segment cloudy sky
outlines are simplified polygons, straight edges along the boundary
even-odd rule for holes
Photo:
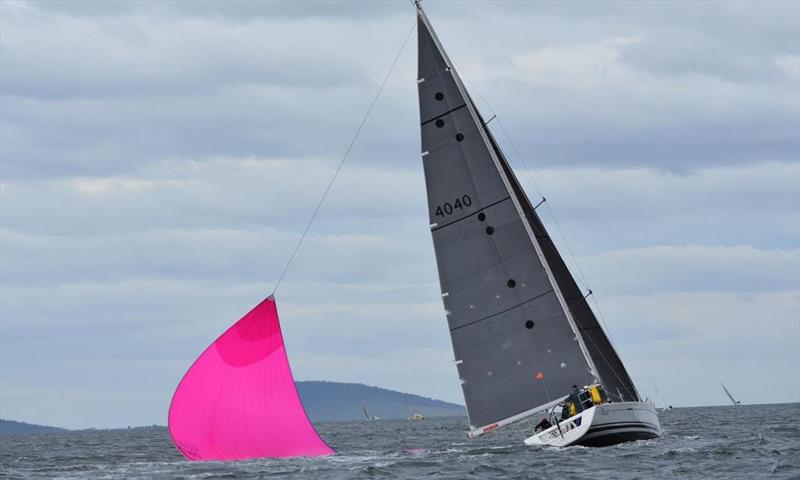
[[[0,417],[72,427],[165,424],[168,402],[185,369],[216,336],[270,293],[291,250],[415,18],[407,0],[379,2],[0,2]],[[721,380],[745,403],[800,401],[800,4],[791,1],[747,3],[631,2],[430,2],[426,10],[486,116],[499,115],[492,127],[533,197],[542,189],[597,299],[618,349],[642,391],[657,385],[668,402],[680,406],[722,404]],[[415,42],[413,36],[277,297],[295,378],[360,382],[462,403],[441,301],[428,225],[419,145]],[[560,246],[565,246],[551,217],[544,215]]]

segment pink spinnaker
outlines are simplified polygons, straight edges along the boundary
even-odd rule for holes
[[[275,300],[271,296],[255,307],[209,346],[186,373],[175,392],[170,406],[168,423],[172,440],[183,455],[192,460],[238,460],[265,457],[321,456],[335,453],[320,437],[309,421],[298,394],[291,372],[282,337]]]

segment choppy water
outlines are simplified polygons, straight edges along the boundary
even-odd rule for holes
[[[677,409],[660,414],[666,435],[663,439],[637,442],[597,449],[574,447],[564,449],[527,447],[522,444],[522,433],[514,427],[474,440],[466,440],[464,418],[429,419],[421,422],[391,421],[325,423],[318,425],[319,432],[339,452],[335,456],[313,459],[261,460],[245,462],[186,462],[173,447],[165,428],[75,432],[59,434],[0,436],[0,476],[4,478],[117,479],[257,479],[273,477],[300,479],[314,478],[335,479],[366,478],[406,479],[431,478],[440,479],[491,478],[514,479],[623,479],[696,478],[755,479],[759,478],[800,479],[800,404]]]

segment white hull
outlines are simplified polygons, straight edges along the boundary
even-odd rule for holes
[[[605,446],[629,441],[656,438],[662,435],[661,427],[655,409],[652,404],[645,402],[622,402],[618,403],[606,403],[592,407],[574,416],[560,422],[556,425],[525,440],[525,445],[545,445],[562,447],[572,445],[597,446]]]

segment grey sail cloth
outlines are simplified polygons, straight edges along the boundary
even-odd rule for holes
[[[589,305],[558,251],[540,219],[521,187],[517,179],[488,128],[487,133],[503,168],[512,185],[512,189],[520,200],[524,212],[565,301],[592,360],[601,383],[612,399],[624,401],[640,401],[639,395],[621,360],[601,327]]]
[[[492,155],[495,148],[472,102],[424,16],[420,10],[418,29],[419,53],[419,92],[423,158],[432,234],[443,297],[456,361],[471,424],[475,427],[486,426],[530,410],[570,393],[573,384],[586,385],[596,380],[537,252],[515,201],[523,206],[529,203],[500,156],[496,162]]]

